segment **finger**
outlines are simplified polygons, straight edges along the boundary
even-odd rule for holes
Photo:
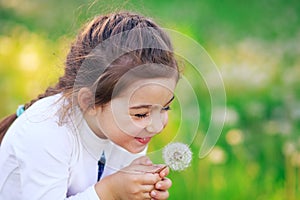
[[[152,200],[153,198],[151,196],[149,191],[147,192],[142,193],[142,197],[139,199],[148,200]]]
[[[169,192],[167,190],[163,191],[156,190],[153,190],[150,192],[150,196],[154,199],[160,200],[164,200],[169,198]]]
[[[154,187],[155,184],[161,180],[161,179],[158,174],[147,173],[142,175],[141,176],[141,184],[144,185],[152,185]]]
[[[160,177],[162,178],[166,177],[169,173],[169,167],[165,166],[159,173]]]
[[[134,171],[144,173],[155,173],[161,169],[161,166],[159,165],[134,165],[132,169],[134,169]]]
[[[165,177],[165,178],[160,181],[159,181],[155,184],[155,188],[158,190],[168,190],[172,185],[172,181],[168,178]]]
[[[154,185],[155,184],[148,185],[144,185],[138,184],[140,185],[137,185],[129,192],[137,198],[134,199],[148,199],[148,200],[152,199],[150,195],[150,192],[153,190],[155,190]]]
[[[146,156],[142,156],[138,158],[133,161],[132,161],[131,165],[151,165],[153,164],[151,160]]]
[[[149,193],[153,190],[155,190],[155,189],[154,185],[142,185],[139,187],[141,192],[146,193],[150,194]]]
[[[134,199],[148,200],[152,200],[153,198],[151,196],[149,191],[144,191],[146,192],[142,192],[134,194],[133,193]],[[130,198],[128,199],[133,199],[131,198]]]

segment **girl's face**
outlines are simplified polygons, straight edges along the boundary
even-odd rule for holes
[[[93,123],[90,125],[95,134],[102,138],[108,138],[116,144],[133,153],[137,153],[143,151],[153,136],[161,132],[168,122],[168,114],[169,106],[174,97],[173,93],[177,82],[174,79],[160,78],[148,79],[140,81],[137,81],[132,84],[119,95],[111,100],[109,103],[104,106],[97,107]]]

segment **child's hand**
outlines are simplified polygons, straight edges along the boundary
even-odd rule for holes
[[[160,199],[162,200],[168,198],[168,194],[167,190],[171,185],[170,180],[163,177],[168,173],[168,169],[163,170],[159,173],[153,173],[151,172],[156,171],[162,167],[158,165],[153,165],[149,158],[145,157],[141,157],[132,162],[128,167],[124,168],[116,173],[106,177],[97,183],[95,186],[96,191],[101,200],[135,200],[154,199]]]
[[[148,157],[144,156],[146,157],[142,157],[132,162],[137,162],[137,163],[146,165],[154,167],[152,168],[148,168],[147,171],[149,173],[157,174],[159,175],[161,179],[156,183],[155,182],[154,189],[150,192],[150,196],[151,196],[153,200],[163,200],[168,199],[169,195],[168,189],[172,186],[172,183],[170,179],[166,178],[166,177],[169,173],[169,167],[168,167],[165,165],[153,165],[151,161]]]
[[[172,183],[170,179],[166,178],[166,177],[169,173],[169,167],[168,167],[165,165],[153,165],[150,159],[147,157],[142,157],[140,161],[142,161],[145,163],[147,162],[148,164],[153,166],[153,169],[149,168],[147,172],[149,173],[158,174],[160,174],[159,175],[161,179],[154,185],[154,189],[150,192],[150,196],[151,196],[153,200],[161,200],[168,199],[169,195],[168,189],[171,187]]]
[[[161,169],[163,170],[157,170],[159,171],[158,173],[161,178],[162,179],[155,184],[155,189],[151,191],[151,193],[150,194],[153,199],[157,200],[161,200],[168,199],[169,195],[168,189],[171,187],[172,183],[170,179],[166,178],[166,177],[169,173],[169,168],[165,166]]]

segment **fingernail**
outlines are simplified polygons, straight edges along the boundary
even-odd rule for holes
[[[157,189],[160,189],[161,188],[161,184],[157,184]]]
[[[156,192],[155,191],[151,191],[151,196],[155,196],[154,197],[156,196]]]

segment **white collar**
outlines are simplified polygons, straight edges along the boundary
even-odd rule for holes
[[[76,131],[80,138],[83,146],[86,150],[94,159],[99,160],[103,152],[104,151],[105,151],[105,155],[107,158],[109,151],[110,153],[112,147],[111,142],[107,139],[102,139],[99,137],[91,130],[83,116],[79,108],[75,108],[77,109],[74,109],[74,113],[73,118],[75,123]]]

